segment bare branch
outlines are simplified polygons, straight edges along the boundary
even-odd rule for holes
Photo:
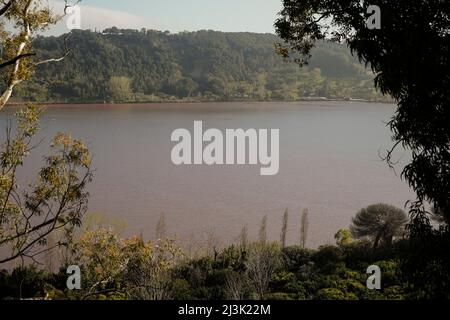
[[[3,8],[0,9],[0,16],[1,16],[7,12],[8,10],[16,0],[10,0],[9,2],[5,4]]]
[[[67,9],[75,6],[81,2],[81,0],[77,0],[75,3],[71,4],[69,4],[68,0],[64,0],[65,4],[64,9],[64,15],[67,15]]]
[[[401,158],[394,162],[393,160],[392,162],[392,157],[395,150],[401,142],[399,139],[389,150],[386,150],[386,155],[384,156],[383,157],[379,151],[378,150],[378,154],[381,160],[386,162],[388,165],[394,172],[397,176],[397,174],[395,170],[395,166],[400,162]]]
[[[54,62],[59,62],[65,59],[70,53],[67,42],[67,37],[64,37],[64,50],[65,50],[62,56],[58,58],[52,58],[40,61],[34,64],[36,66],[43,64]]]
[[[8,61],[1,64],[0,65],[0,69],[8,66],[11,65],[15,64],[18,60],[29,57],[34,56],[37,54],[35,53],[24,53],[26,54],[21,54]]]

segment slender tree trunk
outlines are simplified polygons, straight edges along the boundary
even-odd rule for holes
[[[286,247],[287,230],[288,220],[288,210],[286,207],[286,209],[283,216],[282,223],[282,229],[280,239],[281,245],[283,248]]]
[[[3,93],[0,98],[0,110],[2,110],[11,97],[11,96],[13,92],[14,85],[10,85]]]
[[[18,78],[19,71],[20,67],[21,59],[18,59],[14,64],[5,90],[0,97],[0,110],[2,110],[11,97],[14,87],[19,84],[23,80]],[[31,34],[30,26],[28,21],[28,17],[29,9],[33,1],[34,0],[28,0],[24,10],[22,19],[23,23],[22,30],[23,34],[23,38],[18,47],[15,56],[18,57],[22,55],[25,48],[27,44],[30,40],[30,32]]]
[[[378,248],[381,237],[380,233],[379,235],[378,233],[377,235],[374,242],[374,249]]]
[[[308,217],[309,211],[308,209],[304,209],[302,213],[301,223],[300,236],[300,244],[303,249],[306,247],[306,243],[308,231],[309,224]]]
[[[267,240],[267,215],[265,215],[262,220],[261,223],[259,231],[259,239],[258,239],[260,243],[265,244]]]

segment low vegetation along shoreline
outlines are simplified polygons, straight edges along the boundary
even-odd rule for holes
[[[390,205],[376,204],[360,210],[355,216],[349,229],[341,229],[335,234],[336,244],[322,246],[315,250],[306,248],[308,229],[308,209],[303,210],[299,232],[299,245],[286,246],[286,236],[290,213],[286,210],[282,216],[282,225],[279,242],[270,242],[267,238],[267,215],[261,221],[257,241],[249,241],[247,227],[243,227],[237,242],[222,249],[212,244],[194,252],[181,248],[178,240],[167,235],[164,214],[157,224],[155,241],[145,241],[141,236],[123,239],[113,227],[106,227],[99,224],[86,223],[68,245],[53,253],[44,256],[44,266],[23,265],[11,271],[4,270],[0,272],[0,290],[2,299],[95,299],[200,300],[241,299],[270,300],[298,300],[315,299],[338,300],[406,299],[425,298],[427,293],[409,284],[402,271],[401,260],[409,242],[403,229],[408,220],[405,212]],[[381,290],[370,290],[366,284],[368,278],[367,267],[377,265],[381,271]],[[78,289],[68,290],[68,275],[66,271],[69,265],[77,265],[82,275]],[[56,267],[60,271],[55,273],[50,269]]]
[[[396,103],[392,100],[376,100],[354,99],[330,99],[322,97],[313,97],[311,98],[305,98],[294,100],[207,100],[185,99],[164,100],[156,101],[129,101],[117,102],[95,101],[91,101],[75,102],[73,103],[61,101],[61,102],[56,101],[50,102],[35,102],[34,105],[45,106],[56,106],[54,105],[63,106],[90,105],[122,105],[126,104],[135,105],[149,104],[147,105],[158,104],[188,104],[227,103],[288,103],[311,102],[358,102],[367,103],[390,104]],[[22,107],[29,102],[21,101],[11,101],[5,106],[12,107]]]

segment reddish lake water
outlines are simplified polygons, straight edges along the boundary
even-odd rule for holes
[[[307,245],[311,247],[334,242],[334,234],[340,228],[347,227],[357,210],[372,203],[385,202],[402,207],[413,195],[405,183],[379,159],[379,152],[391,147],[390,132],[385,124],[394,112],[394,105],[353,102],[303,102],[299,103],[221,103],[183,104],[56,106],[50,107],[45,114],[40,135],[47,138],[35,154],[28,159],[20,177],[29,180],[37,171],[50,137],[59,131],[65,131],[88,142],[94,156],[95,176],[90,188],[91,196],[89,211],[126,222],[125,235],[142,233],[145,238],[152,239],[161,213],[165,213],[168,234],[176,234],[182,239],[206,239],[208,234],[214,234],[223,244],[235,240],[244,224],[248,226],[250,240],[256,238],[260,221],[264,215],[268,214],[268,234],[270,239],[277,240],[281,229],[281,218],[285,208],[289,208],[290,216],[287,240],[291,244],[298,242],[301,209],[309,208],[309,232]],[[280,129],[280,170],[277,176],[259,176],[259,166],[174,166],[169,155],[174,144],[170,141],[171,133],[176,127],[192,130],[194,120],[202,120],[204,128],[276,128]],[[11,116],[13,109],[0,113],[0,127],[5,128],[7,116]],[[4,130],[0,131],[0,138],[4,139]]]

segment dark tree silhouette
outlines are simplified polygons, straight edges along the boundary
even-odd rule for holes
[[[428,290],[432,295],[447,294],[450,290],[450,259],[449,255],[450,241],[448,222],[450,218],[450,36],[450,7],[447,0],[369,0],[283,0],[284,7],[275,25],[278,34],[286,42],[278,45],[278,51],[286,58],[292,57],[301,64],[307,62],[311,49],[317,40],[328,38],[335,41],[346,42],[354,54],[376,73],[375,84],[383,93],[391,95],[397,102],[397,109],[389,124],[393,134],[394,147],[387,152],[386,159],[392,166],[392,151],[399,145],[412,152],[412,160],[402,171],[402,176],[416,192],[418,198],[410,204],[411,223],[408,227],[412,246],[408,265],[413,268],[408,272],[422,285],[430,286],[430,273],[435,275],[436,285]],[[381,10],[381,29],[371,29],[367,27],[366,21],[370,15],[368,9],[370,5],[377,5]],[[426,205],[432,203],[447,223],[438,229],[433,228]]]
[[[372,239],[374,243],[374,248],[377,248],[380,244],[391,245],[394,237],[402,235],[404,231],[404,227],[408,221],[406,213],[402,210],[391,205],[381,203],[379,204],[374,204],[360,210],[352,220],[352,224],[350,228],[352,235],[356,238],[361,238],[368,237]]]

